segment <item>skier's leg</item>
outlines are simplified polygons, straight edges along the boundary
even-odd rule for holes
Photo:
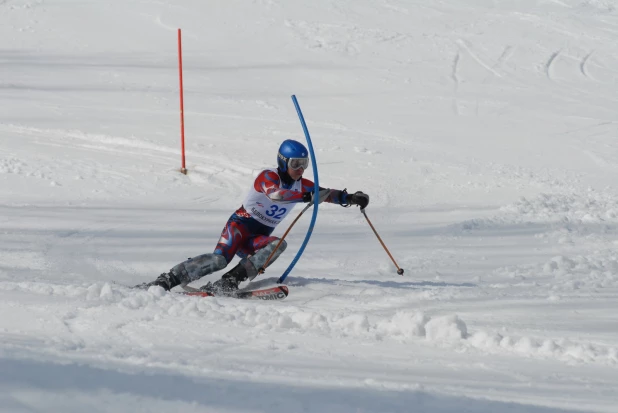
[[[180,284],[185,285],[213,272],[220,270],[226,267],[236,253],[243,246],[243,240],[249,240],[249,231],[242,223],[237,221],[234,214],[227,222],[223,230],[214,252],[209,254],[204,254],[187,260],[175,266],[167,273],[161,274],[155,281],[137,286],[144,289],[154,285],[158,285],[167,290],[169,290]]]
[[[161,274],[155,281],[142,284],[136,287],[146,289],[152,286],[160,286],[166,290],[170,290],[178,285],[185,285],[215,271],[221,270],[226,267],[227,262],[223,256],[216,254],[210,253],[191,258],[175,266],[167,273]]]
[[[266,268],[272,264],[285,250],[287,247],[287,243],[284,239],[277,249],[280,240],[281,239],[273,236],[258,236],[252,239],[252,245],[254,252],[251,256],[245,259],[250,263],[250,270],[248,270],[248,276],[249,280],[253,280],[258,275],[257,270],[262,267]],[[277,248],[266,266],[265,264],[268,258],[275,249]],[[245,266],[249,266],[246,263]]]
[[[223,256],[215,253],[210,253],[191,258],[173,267],[170,272],[176,276],[180,282],[180,284],[187,284],[213,272],[219,271],[227,266],[227,262]]]
[[[225,226],[213,253],[209,254],[204,254],[179,264],[170,271],[178,276],[182,284],[187,284],[213,272],[220,270],[226,267],[238,250],[242,248],[244,240],[249,240],[249,233],[246,227],[232,216],[228,221]]]
[[[240,262],[232,269],[225,274],[211,286],[205,288],[212,288],[217,292],[221,293],[232,292],[238,289],[238,285],[245,280],[253,280],[258,274],[258,269],[265,265],[267,259],[279,243],[279,238],[270,236],[260,235],[253,238],[250,243],[239,251],[238,255],[243,256]],[[287,246],[286,242],[282,241],[266,267],[270,265],[283,253]]]
[[[233,215],[226,224],[223,230],[213,253],[221,256],[225,258],[226,264],[230,262],[239,250],[243,249],[244,245],[251,237],[251,233],[245,224]]]

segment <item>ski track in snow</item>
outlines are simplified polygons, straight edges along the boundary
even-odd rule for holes
[[[580,70],[582,74],[583,75],[588,78],[592,79],[592,78],[589,73],[587,68],[587,64],[589,60],[594,52],[595,51],[592,51],[584,56],[580,63]]]
[[[552,53],[547,62],[545,65],[545,71],[546,75],[549,80],[553,80],[552,67],[553,64],[556,59],[560,56],[561,50],[559,50],[553,53]]]
[[[457,43],[462,49],[466,51],[466,53],[482,67],[491,73],[498,78],[503,77],[500,73],[494,70],[494,67],[485,64],[483,60],[479,58],[472,52],[464,40],[458,39]],[[502,59],[504,55],[504,51],[503,54],[499,59]]]
[[[62,148],[69,146],[82,149],[87,152],[93,151],[99,153],[103,151],[124,156],[146,158],[152,162],[164,165],[168,164],[171,156],[179,156],[179,150],[155,144],[136,138],[128,138],[89,134],[80,131],[62,130],[44,130],[36,128],[0,124],[0,129],[4,129],[8,133],[20,135],[26,138],[30,137],[33,145],[42,147],[51,146]],[[252,175],[253,169],[222,162],[201,153],[189,153],[190,156],[200,159],[208,166],[200,166],[196,168],[188,179],[193,183],[218,182],[219,186],[226,186],[233,195],[239,195],[245,187],[236,184],[233,178],[220,181],[221,172],[228,171],[242,175]],[[60,174],[63,168],[70,169],[80,179],[99,175],[99,171],[93,169],[91,165],[84,163],[83,167],[88,169],[75,168],[74,160],[70,160],[65,164],[59,163],[55,172],[46,174],[31,168],[26,168],[26,164],[16,158],[0,159],[0,172],[23,174],[27,176],[35,176],[51,181],[52,185],[58,184],[58,179],[54,181],[54,176]],[[105,182],[116,175],[118,180],[136,182],[131,176],[131,172],[123,173],[119,172],[110,167],[105,173]]]

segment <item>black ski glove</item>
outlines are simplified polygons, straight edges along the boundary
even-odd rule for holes
[[[362,210],[363,210],[368,206],[369,202],[369,196],[361,191],[358,191],[353,194],[349,195],[347,200],[348,204],[353,205],[359,205],[361,209]]]

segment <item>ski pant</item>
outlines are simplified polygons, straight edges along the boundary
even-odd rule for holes
[[[276,247],[280,239],[270,235],[274,229],[262,224],[250,217],[240,216],[234,212],[227,222],[213,253],[200,255],[183,262],[173,267],[171,271],[178,277],[182,284],[187,284],[211,273],[225,268],[236,254],[241,258],[240,264],[247,270],[248,279],[252,281],[258,274],[258,269],[264,267],[267,259]],[[272,264],[287,247],[287,243],[283,240],[267,265]]]

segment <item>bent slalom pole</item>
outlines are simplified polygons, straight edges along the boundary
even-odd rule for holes
[[[300,213],[294,220],[292,223],[285,232],[277,244],[274,249],[267,258],[263,266],[258,269],[258,274],[263,274],[265,271],[265,269],[268,265],[273,256],[280,246],[283,241],[297,221],[312,204],[309,203]]]
[[[298,115],[307,141],[312,164],[314,181],[314,191],[313,202],[314,208],[312,218],[307,233],[299,251],[291,263],[281,277],[279,278],[278,283],[282,283],[291,271],[302,254],[311,236],[317,218],[319,201],[319,182],[317,164],[310,136],[301,110],[295,95],[292,95],[292,99]]]
[[[361,208],[361,211],[365,217],[368,223],[376,236],[384,249],[396,267],[397,269],[397,274],[402,275],[403,275],[404,271],[404,270],[399,267],[392,256],[390,252],[387,248],[375,229],[371,222],[367,216],[365,210]]]

